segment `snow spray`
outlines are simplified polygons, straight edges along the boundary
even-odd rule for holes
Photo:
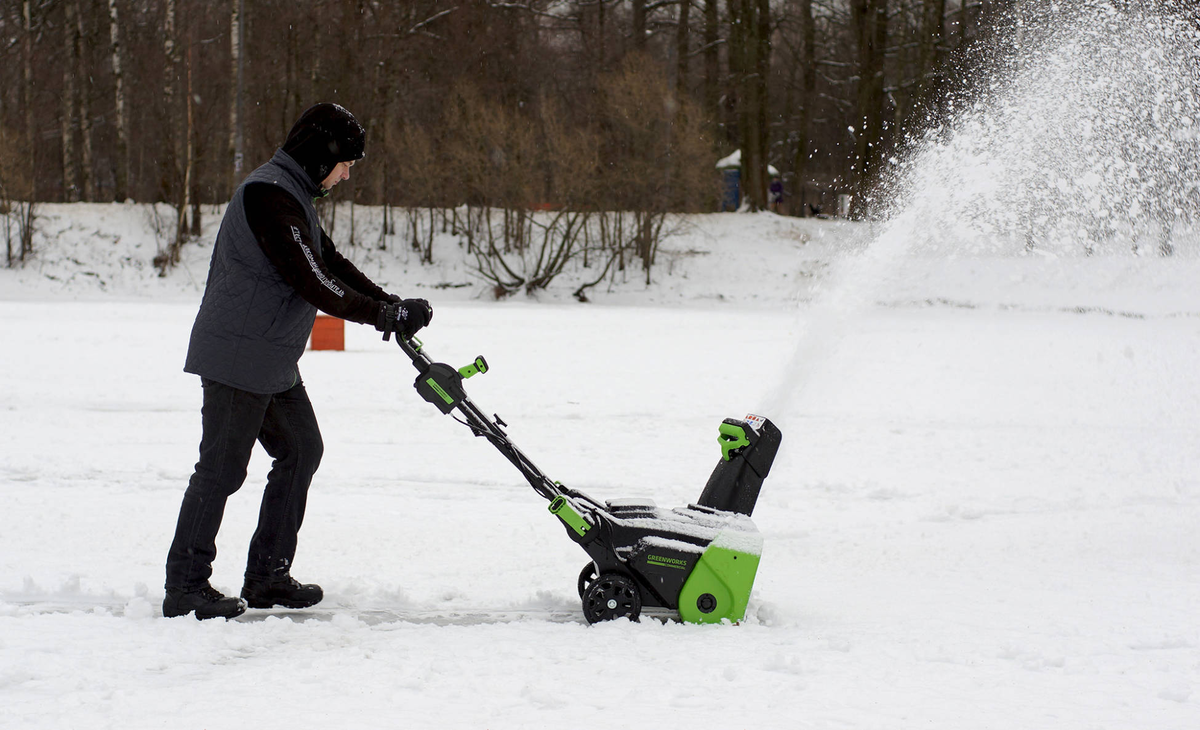
[[[831,356],[846,329],[877,301],[881,285],[908,256],[988,256],[1197,255],[1196,217],[1200,214],[1200,24],[1175,2],[1131,3],[1115,0],[1089,0],[1085,2],[1018,3],[1013,9],[969,92],[947,100],[951,112],[946,122],[907,142],[908,152],[890,160],[881,219],[864,236],[868,242],[840,256],[801,315],[800,340],[782,381],[766,395],[759,411],[775,414],[783,431],[803,408],[808,382]]]

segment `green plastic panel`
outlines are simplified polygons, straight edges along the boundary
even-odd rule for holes
[[[436,381],[434,378],[428,378],[426,382],[436,394],[448,404],[453,404],[454,400]]]
[[[703,554],[682,588],[679,599],[679,612],[682,620],[691,623],[718,623],[726,619],[732,622],[740,621],[744,616],[761,557],[710,544]],[[702,611],[699,604],[704,595],[711,595],[715,600],[715,604],[710,612]]]

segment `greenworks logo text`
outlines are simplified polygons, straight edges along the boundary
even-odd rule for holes
[[[649,554],[646,558],[647,562],[652,565],[680,569],[686,569],[689,563],[687,560]]]

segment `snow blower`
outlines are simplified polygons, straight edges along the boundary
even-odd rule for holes
[[[742,419],[725,419],[719,428],[720,458],[697,503],[667,511],[644,499],[609,500],[603,503],[548,478],[506,435],[506,423],[496,414],[490,418],[466,396],[464,380],[489,369],[482,355],[461,369],[433,361],[417,338],[397,338],[398,344],[419,371],[414,385],[419,395],[496,447],[520,472],[536,492],[549,501],[549,511],[560,520],[568,536],[592,558],[579,574],[578,589],[586,621],[592,623],[624,617],[636,621],[640,615],[696,623],[738,622],[744,617],[761,556],[762,538],[751,518],[763,481],[767,477],[780,443],[781,433],[768,419],[751,414]]]

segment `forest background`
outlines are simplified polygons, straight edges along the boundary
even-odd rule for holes
[[[860,189],[904,135],[933,121],[930,97],[969,70],[970,49],[985,42],[1019,0],[526,0],[517,3],[476,0],[224,0],[4,0],[0,21],[0,137],[5,185],[14,197],[44,201],[161,201],[224,202],[242,176],[269,157],[300,112],[315,101],[335,101],[352,110],[368,129],[368,159],[348,184],[355,203],[450,207],[473,199],[504,207],[583,206],[607,209],[659,204],[681,211],[713,210],[718,192],[713,163],[735,149],[743,149],[745,198],[756,209],[767,207],[767,163],[779,168],[793,214],[812,213],[798,203],[829,204],[823,194]]]
[[[935,128],[971,94],[971,79],[1029,14],[1045,11],[1037,0],[398,0],[2,0],[0,19],[0,202],[11,219],[27,215],[16,256],[10,242],[8,264],[23,260],[32,239],[33,206],[14,206],[12,201],[167,201],[177,209],[178,242],[200,230],[201,204],[226,202],[241,178],[271,155],[301,111],[316,101],[336,101],[353,111],[368,130],[367,158],[338,195],[357,204],[430,209],[620,211],[648,212],[630,224],[636,248],[648,267],[662,213],[717,210],[722,192],[715,161],[740,149],[743,205],[797,215],[831,212],[839,195],[850,194],[853,217],[871,217],[875,191],[906,144]],[[525,221],[505,218],[504,247],[521,246]],[[782,202],[772,206],[770,167],[779,171]]]

